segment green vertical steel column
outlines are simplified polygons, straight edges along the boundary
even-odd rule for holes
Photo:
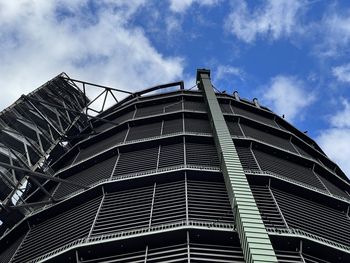
[[[216,146],[221,162],[221,167],[230,201],[235,217],[235,223],[246,262],[252,263],[273,262],[278,262],[273,248],[255,201],[242,166],[232,139],[213,88],[210,79],[210,71],[203,69],[197,69],[197,83],[199,83],[199,87],[204,93],[208,108]]]

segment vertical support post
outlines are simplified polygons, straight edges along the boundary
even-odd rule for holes
[[[185,108],[184,101],[184,96],[182,96],[181,101],[181,111],[183,112]]]
[[[101,200],[101,201],[97,210],[96,213],[95,217],[90,229],[89,233],[87,237],[87,239],[91,237],[92,233],[94,228],[99,214],[105,198],[105,192],[103,186],[102,189],[103,194]]]
[[[135,119],[135,117],[137,113],[137,108],[138,110],[136,103],[134,107],[135,109],[133,113],[132,119]]]
[[[285,225],[289,230],[289,226],[285,218],[275,197],[272,190],[271,189],[271,180],[269,180],[269,182],[268,189],[273,200],[278,210]]]
[[[197,82],[199,82],[199,89],[203,91],[207,105],[217,151],[221,159],[221,169],[223,173],[226,187],[233,212],[236,213],[235,222],[236,227],[240,240],[241,245],[246,262],[253,263],[258,263],[278,262],[275,253],[258,209],[247,179],[240,161],[235,147],[219,104],[211,83],[209,70],[201,69],[197,71]]]
[[[188,194],[187,176],[187,174],[185,171],[185,194],[186,210],[186,225],[190,224],[189,223],[189,209]]]
[[[153,211],[154,207],[155,194],[156,190],[156,183],[154,183],[154,187],[152,197],[151,209],[150,213],[149,224],[149,230],[150,230],[152,222]]]
[[[81,152],[81,147],[82,146],[78,145],[79,152],[76,154],[71,164],[69,165],[72,166],[74,164],[79,156],[79,155]]]
[[[148,262],[147,261],[148,255],[148,246],[147,244],[145,250],[145,254],[144,263]]]
[[[157,157],[156,170],[156,172],[158,172],[160,159],[161,147],[161,145],[159,145]]]
[[[113,176],[116,171],[116,168],[118,164],[119,158],[120,160],[120,154],[121,156],[120,151],[118,146],[117,151],[117,157],[113,168],[110,176],[108,179],[109,180],[111,180]]]
[[[262,169],[258,161],[252,148],[252,142],[250,142],[250,148],[249,148],[252,155],[257,165],[259,170],[262,171]]]
[[[81,262],[79,258],[78,250],[75,250],[75,255],[76,257],[75,258],[77,263],[80,263]]]
[[[130,129],[131,129],[129,121],[127,124],[128,128],[123,142],[125,145]]]
[[[183,150],[184,164],[185,169],[187,167],[187,163],[186,150],[186,140],[184,135],[183,138]]]
[[[289,141],[292,146],[298,154],[300,157],[301,155],[301,154],[298,150],[296,146],[293,144],[292,140],[293,136],[291,134],[289,140]]]
[[[164,119],[163,119],[161,125],[161,127],[160,136],[164,135],[163,134],[164,126]]]
[[[187,262],[189,263],[191,262],[190,251],[190,242],[189,231],[186,232],[187,236],[186,240],[187,242],[186,241],[187,245],[187,257],[188,255]]]
[[[244,137],[248,137],[245,135],[245,133],[240,124],[240,122],[241,118],[239,116],[238,119],[237,124],[241,132]]]
[[[315,163],[313,163],[312,170],[312,172],[317,179],[322,185],[329,195],[333,196],[331,192],[330,192],[328,188],[324,183],[319,177],[315,171]]]
[[[182,113],[182,132],[185,133],[186,132],[185,125],[185,115],[186,114]]]
[[[299,253],[302,260],[302,263],[306,263],[306,262],[303,256],[303,242],[300,238],[300,244]]]

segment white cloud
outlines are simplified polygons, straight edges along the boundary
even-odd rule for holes
[[[344,110],[340,111],[331,118],[330,121],[331,125],[338,128],[350,128],[350,102],[344,99],[342,101],[343,109]]]
[[[273,78],[270,83],[268,87],[264,92],[262,96],[264,103],[268,105],[277,113],[281,115],[284,114],[287,120],[293,122],[297,118],[301,118],[305,109],[314,101],[316,97],[314,93],[305,91],[305,86],[303,82],[295,77],[289,76],[280,75]]]
[[[298,22],[298,17],[305,6],[305,1],[301,0],[296,0],[292,1],[288,0],[281,0],[277,1],[273,0],[266,0],[265,5],[250,11],[245,1],[236,1],[233,5],[233,10],[229,16],[226,25],[227,30],[233,34],[239,39],[248,43],[254,42],[254,41],[258,36],[267,37],[270,39],[275,40],[279,38],[291,35],[293,32],[302,30]]]
[[[350,82],[350,63],[347,64],[335,67],[332,68],[332,72],[335,77],[336,77],[338,81],[345,82]]]
[[[316,39],[321,43],[316,45],[316,54],[320,56],[337,56],[348,50],[348,46],[350,43],[350,10],[348,9],[343,12],[336,8],[331,8],[331,10],[326,13],[321,21],[316,25],[310,28],[310,31],[313,31],[317,33]]]
[[[330,117],[330,123],[331,127],[323,131],[319,135],[316,140],[327,155],[337,163],[343,170],[348,177],[350,177],[350,164],[349,160],[350,152],[350,103],[347,99],[342,101],[343,109],[337,112],[334,116]]]
[[[182,13],[186,11],[192,4],[196,4],[204,6],[211,6],[216,4],[219,3],[220,0],[169,0],[170,2],[170,8],[173,12]]]
[[[219,80],[226,78],[228,75],[232,75],[237,77],[241,79],[242,81],[244,78],[244,72],[241,68],[237,67],[230,66],[226,65],[219,65],[216,70],[216,79]]]
[[[135,90],[179,79],[183,76],[183,60],[179,57],[166,57],[154,48],[141,28],[131,25],[132,16],[143,6],[145,1],[112,1],[108,0],[96,2],[93,11],[86,1],[70,1],[66,0],[54,1],[39,1],[22,0],[18,1],[0,1],[0,88],[1,92],[0,101],[0,109],[6,107],[23,93],[28,93],[62,71],[67,72],[71,77],[127,90]]]
[[[181,19],[178,18],[174,16],[169,16],[165,18],[166,30],[168,35],[176,34],[182,30],[182,23]]]

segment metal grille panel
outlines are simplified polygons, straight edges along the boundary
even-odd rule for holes
[[[111,120],[112,121],[115,123],[119,124],[127,120],[133,119],[132,118],[134,114],[135,110],[134,110],[126,112],[122,115]],[[111,123],[104,123],[93,129],[97,132],[101,132],[104,131],[113,126],[115,125]]]
[[[206,112],[207,112],[207,109],[205,104],[204,101],[195,101],[185,100],[184,102],[184,106],[185,110],[193,111]]]
[[[181,101],[173,102],[167,104],[164,108],[164,112],[169,112],[178,111],[182,110],[182,99]]]
[[[173,133],[182,132],[183,130],[183,119],[181,118],[177,119],[169,120],[164,120],[163,128],[162,131],[162,135],[172,134]]]
[[[299,252],[295,251],[284,251],[276,250],[276,255],[279,263],[297,263],[304,262]]]
[[[318,188],[323,190],[327,190],[324,187],[312,171],[312,169],[300,165],[292,162],[266,153],[255,149],[253,151],[262,170],[267,171],[273,172],[280,175],[299,181]]]
[[[106,122],[102,124],[101,125],[94,128],[94,131],[100,133],[98,132],[102,132],[116,125],[112,124],[114,123],[110,123]]]
[[[285,223],[271,194],[267,186],[251,186],[252,191],[260,213],[262,217],[264,223],[266,227],[279,228],[287,228],[286,224]]]
[[[193,220],[210,222],[214,225],[220,223],[226,223],[233,224],[234,220],[233,218],[232,209],[230,205],[224,182],[215,182],[197,181],[189,180],[187,184],[189,205],[188,203],[189,215],[190,220]]]
[[[278,127],[278,126],[275,121],[257,113],[241,108],[237,107],[232,105],[233,110],[235,114],[242,115],[242,116],[250,118],[256,121],[276,127]]]
[[[153,190],[153,186],[148,186],[146,187],[122,191],[116,193],[106,194],[91,235],[98,235],[124,231],[139,228],[148,227],[151,209]]]
[[[310,154],[304,150],[299,146],[297,144],[293,144],[297,149],[300,154],[305,157],[309,158],[314,159],[311,154]]]
[[[156,186],[151,222],[151,226],[169,223],[172,222],[181,221],[186,219],[186,209],[185,186],[185,182],[183,179],[182,181],[172,182],[173,183],[160,184]]]
[[[153,248],[148,251],[147,260],[145,261],[151,263],[164,262],[187,262],[188,256],[187,250],[187,246],[186,244],[182,244],[180,245],[175,245],[166,247],[158,248]]]
[[[244,170],[259,170],[259,168],[256,162],[252,153],[251,149],[247,147],[240,147],[236,146],[236,150],[239,158]]]
[[[322,176],[320,175],[318,175],[319,178],[322,182],[332,194],[347,198],[348,199],[350,199],[350,196],[345,192]]]
[[[20,245],[25,236],[21,236],[20,238],[16,240],[13,244],[1,253],[0,254],[0,263],[6,263],[10,262],[11,259]]]
[[[312,234],[341,243],[348,246],[350,245],[350,220],[345,211],[340,211],[320,204],[276,189],[271,189],[283,214],[289,226],[290,227],[300,229]]]
[[[87,237],[89,232],[99,205],[101,198],[96,198],[77,207],[69,210],[31,228],[20,248],[16,254],[13,261],[20,263],[28,261],[71,242],[80,238]]]
[[[113,157],[98,163],[67,178],[69,180],[73,182],[78,183],[89,186],[90,185],[103,179],[106,179],[110,177],[112,173],[117,157]],[[58,199],[70,194],[81,189],[78,187],[70,184],[60,183],[57,189],[54,194],[54,197]]]
[[[214,166],[219,167],[220,165],[219,160],[215,146],[216,145],[210,144],[206,144],[194,143],[186,142],[186,156],[187,164],[195,165],[210,166]]]
[[[134,262],[132,263],[140,262],[154,263],[163,262],[173,263],[180,262],[201,262],[244,263],[243,253],[240,247],[236,246],[194,243],[183,243],[167,246],[150,246],[147,250],[147,248],[138,251],[126,253],[114,256],[101,258],[93,260],[86,260],[80,261],[84,263],[107,262],[112,263],[116,262],[121,263]]]
[[[155,170],[157,167],[157,165],[159,146],[151,148],[136,151],[121,153],[115,170],[114,172],[114,176],[118,176],[123,174],[127,174],[147,171],[150,170]]]
[[[136,263],[144,263],[145,261],[146,249],[143,250],[134,252],[126,253],[121,253],[117,255],[113,256],[105,257],[100,257],[96,259],[88,260],[81,260],[78,262],[87,263],[98,263],[102,262],[115,263],[131,263],[129,262]]]
[[[193,244],[190,248],[190,256],[191,262],[218,262],[237,263],[241,263],[245,262],[242,251],[240,247],[232,246],[221,246],[213,245],[197,244]]]
[[[332,262],[324,260],[321,259],[307,254],[303,254],[303,258],[305,263],[332,263]]]
[[[220,107],[222,112],[225,113],[231,114],[233,113],[231,108],[230,104],[226,103],[220,103]]]
[[[212,134],[212,130],[210,125],[209,120],[192,118],[185,118],[185,131],[188,132],[205,133]]]
[[[160,169],[162,168],[180,165],[184,165],[184,147],[183,143],[177,143],[179,144],[161,145],[159,160],[158,168]]]
[[[85,148],[80,149],[80,151],[75,161],[75,163],[94,155],[102,151],[119,143],[123,142],[126,134],[126,130],[122,130],[124,131],[117,132],[116,134],[112,135],[107,138],[97,142]]]
[[[239,123],[231,121],[226,121],[229,131],[231,135],[242,136],[243,136],[243,134],[239,126]]]
[[[161,132],[161,128],[162,124],[161,122],[156,122],[154,123],[150,123],[136,126],[130,127],[130,129],[127,137],[127,141],[135,140],[140,139],[157,136],[160,136]]]
[[[269,133],[269,132],[254,128],[248,125],[241,123],[241,126],[245,135],[253,138],[281,148],[292,152],[297,153],[295,149],[293,147],[291,143],[288,139],[282,138],[275,135]]]
[[[179,110],[181,109],[181,104],[177,102],[169,102],[167,103],[163,103],[155,105],[142,107],[138,107],[137,110],[135,117],[141,117],[159,114],[172,111]]]
[[[210,222],[214,227],[222,223],[229,224],[233,227],[233,217],[232,212],[224,184],[223,182],[208,182],[195,180],[188,180],[186,189],[186,181],[183,179],[169,183],[161,183],[140,188],[120,191],[116,193],[110,193],[106,194],[95,224],[92,234],[97,235],[108,234],[123,231],[151,227],[164,224],[177,222],[186,220],[187,206],[188,208],[188,219],[195,221]]]

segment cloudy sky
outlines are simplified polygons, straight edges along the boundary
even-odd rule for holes
[[[256,1],[230,0],[169,0],[157,1],[135,0],[101,0],[97,1],[69,0],[18,0],[14,1],[0,0],[0,109],[5,108],[22,94],[26,94],[63,71],[71,77],[127,90],[136,90],[159,84],[177,80],[184,80],[187,87],[193,87],[196,68],[211,68],[213,81],[216,88],[230,92],[237,90],[241,96],[250,99],[258,97],[261,104],[269,107],[280,115],[284,114],[288,120],[317,141],[329,156],[337,162],[349,176],[350,174],[350,2],[326,0],[266,0]]]

